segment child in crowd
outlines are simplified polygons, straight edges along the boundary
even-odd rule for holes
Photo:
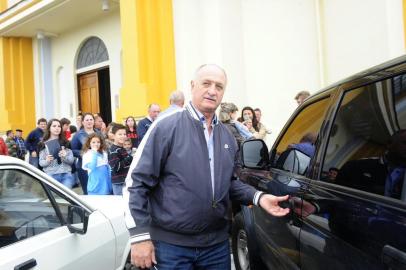
[[[104,134],[103,134],[105,139],[106,149],[109,149],[113,144],[114,139],[114,135],[112,131],[113,126],[117,124],[113,122],[112,122],[107,127]]]
[[[89,195],[108,195],[112,193],[112,188],[110,168],[108,161],[108,156],[106,152],[105,144],[103,138],[98,133],[93,133],[87,138],[86,142],[83,147],[82,168],[88,172],[88,176],[87,191]]]
[[[129,155],[134,156],[136,151],[136,148],[133,148],[133,146],[132,139],[127,137],[124,142],[123,146],[126,150]]]
[[[127,139],[126,126],[119,124],[115,124],[111,130],[114,135],[113,143],[110,147],[108,156],[109,164],[111,168],[113,192],[114,195],[122,195],[122,191],[125,181],[128,172],[133,158],[127,151],[124,147],[125,140]]]

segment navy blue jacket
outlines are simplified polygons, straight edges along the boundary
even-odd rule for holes
[[[188,111],[184,110],[173,114],[154,122],[138,149],[126,179],[126,189],[124,189],[124,198],[129,200],[126,215],[126,220],[130,233],[132,243],[138,242],[150,239],[163,241],[177,245],[195,247],[204,247],[225,241],[228,237],[228,212],[231,198],[245,204],[252,203],[256,193],[255,189],[233,178],[235,159],[238,147],[234,137],[224,125],[220,123],[214,126],[213,130],[214,142],[214,176],[215,188],[213,194],[208,151],[202,123]]]
[[[30,132],[25,141],[25,144],[26,148],[29,152],[30,153],[34,151],[38,152],[38,145],[40,141],[41,141],[44,134],[43,130],[39,127]]]
[[[138,145],[140,144],[147,131],[152,124],[152,121],[148,118],[146,117],[138,122],[137,127],[138,141]]]

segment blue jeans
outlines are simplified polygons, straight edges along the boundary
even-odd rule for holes
[[[112,187],[113,191],[113,195],[122,195],[123,193],[123,191],[124,183],[118,184],[114,184],[113,182]]]
[[[231,270],[230,252],[229,241],[227,240],[218,244],[208,247],[195,248],[179,246],[160,241],[154,241],[156,259],[157,263],[156,268],[160,270],[213,270]]]
[[[71,189],[74,185],[75,184],[75,180],[72,174],[70,173],[59,173],[61,174],[56,174],[50,175],[59,182],[63,184],[65,186]]]
[[[86,195],[88,194],[87,189],[88,177],[88,173],[80,167],[81,168],[77,168],[77,173],[79,180],[80,183],[83,191],[83,194]]]

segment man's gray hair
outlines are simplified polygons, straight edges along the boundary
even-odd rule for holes
[[[214,66],[220,69],[223,73],[226,79],[227,82],[228,80],[227,75],[224,69],[218,65],[216,64],[204,64],[200,66],[196,69],[194,77],[194,79],[196,79],[198,78],[198,74],[201,69],[207,66]]]
[[[170,94],[170,99],[169,97],[170,104],[174,104],[176,105],[183,106],[185,99],[184,93],[178,89]]]
[[[148,107],[148,111],[150,111],[150,110],[153,106],[157,106],[159,108],[161,107],[156,103],[151,103]]]

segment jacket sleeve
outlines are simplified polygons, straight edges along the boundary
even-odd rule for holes
[[[140,144],[142,140],[145,135],[146,135],[147,129],[145,125],[145,121],[143,120],[142,119],[137,127],[138,141]]]
[[[97,153],[93,150],[88,150],[83,156],[83,158],[82,169],[87,170],[89,175],[97,166]]]
[[[240,181],[237,176],[237,173],[235,173],[231,182],[230,190],[230,199],[234,201],[238,201],[240,203],[244,205],[249,205],[251,204],[258,205],[259,196],[264,192],[257,191],[254,187],[253,187]],[[235,172],[240,171],[242,166],[240,151],[237,151],[236,155],[235,156]]]
[[[126,224],[129,230],[131,238],[131,243],[135,243],[147,240],[150,240],[149,230],[150,220],[150,214],[148,210],[148,199],[155,186],[159,185],[159,179],[161,174],[161,170],[164,168],[169,151],[171,142],[171,136],[172,132],[167,128],[157,125],[159,121],[150,127],[144,139],[140,145],[133,160],[126,179],[126,187],[123,191],[123,196],[128,207],[125,213]]]
[[[1,137],[0,140],[0,155],[6,155],[7,157],[8,153],[8,150],[6,145],[3,139]]]
[[[259,131],[254,133],[253,136],[257,139],[264,139],[266,135],[266,128],[263,124],[259,123]]]
[[[76,157],[80,158],[81,156],[81,151],[82,145],[79,138],[79,134],[77,133],[76,133],[73,138],[71,142],[71,147],[73,154],[74,157]]]
[[[66,149],[66,156],[61,160],[65,163],[69,165],[72,165],[74,161],[74,158],[73,153],[71,149]]]
[[[115,149],[114,151],[109,151],[108,156],[108,161],[113,173],[117,173],[124,168],[128,168],[132,161],[133,157],[130,155],[125,151],[125,153],[119,149]]]
[[[35,130],[33,131],[31,131],[27,137],[25,143],[26,149],[30,152],[37,151],[37,146],[33,144],[33,141],[35,141]]]
[[[44,168],[50,165],[52,163],[46,160],[46,155],[47,157],[48,153],[45,149],[45,148],[39,152],[39,165]]]

